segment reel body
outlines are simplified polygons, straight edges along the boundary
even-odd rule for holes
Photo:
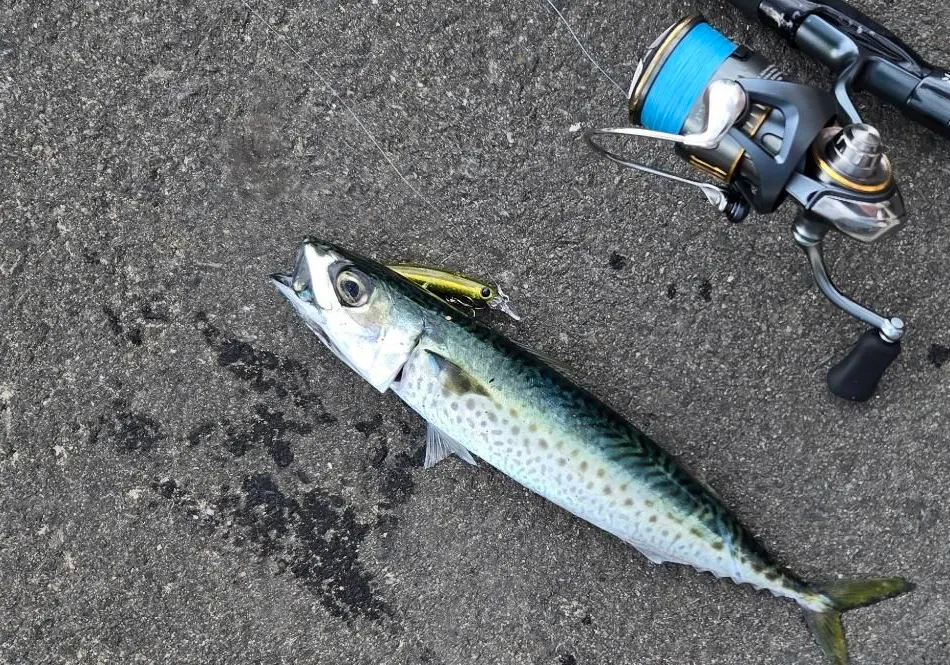
[[[842,108],[833,93],[786,80],[784,74],[762,56],[725,38],[698,16],[690,16],[671,27],[654,42],[639,65],[630,88],[628,113],[634,126],[591,130],[585,135],[593,149],[616,163],[700,188],[710,202],[731,221],[741,221],[752,209],[761,214],[773,213],[788,198],[800,207],[792,236],[806,254],[819,288],[834,304],[873,327],[872,334],[862,336],[850,354],[829,372],[829,388],[839,397],[862,401],[871,397],[882,374],[899,353],[905,324],[896,317],[882,316],[848,298],[833,285],[823,260],[822,241],[830,230],[865,243],[874,242],[900,228],[906,220],[906,210],[878,131],[860,120],[853,106]],[[717,182],[713,184],[685,178],[630,160],[602,146],[605,137],[659,139],[674,143],[677,155]]]

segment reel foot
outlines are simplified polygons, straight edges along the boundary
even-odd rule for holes
[[[861,402],[866,401],[872,397],[883,374],[902,351],[900,340],[886,341],[878,329],[872,327],[859,337],[856,344],[846,356],[829,370],[827,377],[828,387],[833,394],[844,399]]]

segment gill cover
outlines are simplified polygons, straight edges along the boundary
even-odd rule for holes
[[[329,244],[307,242],[298,251],[293,274],[274,274],[271,278],[279,292],[290,302],[306,324],[335,355],[380,392],[387,391],[408,360],[422,333],[423,319],[417,307],[409,299],[399,295],[385,279],[385,269],[368,260]]]

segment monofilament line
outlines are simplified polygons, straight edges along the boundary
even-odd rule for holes
[[[627,93],[616,81],[592,56],[585,47],[562,13],[554,3],[550,0],[545,0],[546,2],[557,15],[581,50],[588,60],[604,75],[623,96],[627,100]]]
[[[315,75],[323,86],[341,105],[357,124],[386,162],[409,189],[434,212],[441,217],[442,213],[409,181],[382,147],[374,136],[357,115],[351,106],[336,91],[327,78],[316,69],[298,50],[294,48],[284,36],[268,24],[265,18],[245,0],[241,0],[242,4],[260,21],[269,32],[273,35],[306,67]]]

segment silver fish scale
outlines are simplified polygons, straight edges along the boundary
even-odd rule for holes
[[[662,466],[652,463],[637,471],[629,459],[635,446],[596,426],[595,418],[571,417],[569,423],[553,414],[563,405],[545,396],[545,383],[522,372],[520,390],[507,390],[505,384],[519,379],[507,372],[506,381],[483,381],[476,387],[460,386],[426,349],[426,344],[420,344],[404,367],[400,380],[392,388],[406,403],[443,434],[521,484],[567,510],[631,544],[652,561],[680,563],[743,583],[748,583],[804,604],[818,602],[804,592],[801,584],[748,548],[740,532],[733,534],[720,513],[711,517],[709,507],[698,500],[684,509],[681,495],[688,494],[687,488],[669,487],[670,477]]]

